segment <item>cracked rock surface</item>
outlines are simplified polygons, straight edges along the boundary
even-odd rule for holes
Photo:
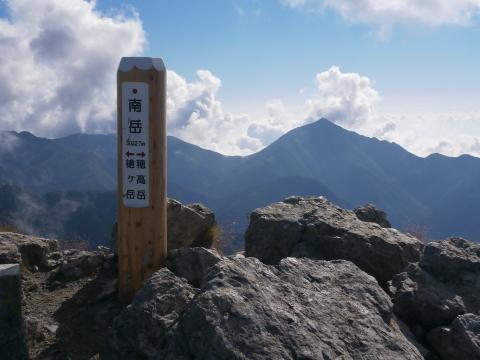
[[[115,319],[109,339],[115,339],[114,347],[105,351],[119,359],[132,358],[133,354],[142,354],[136,358],[152,359],[190,360],[197,359],[253,360],[260,359],[340,359],[349,360],[422,359],[421,354],[400,330],[392,311],[390,299],[373,278],[348,261],[316,261],[308,259],[287,258],[274,266],[265,265],[256,259],[236,256],[223,259],[211,267],[201,288],[195,290],[182,279],[165,269],[157,272],[137,296],[131,306],[126,309]],[[122,350],[118,353],[118,343]]]
[[[250,223],[245,236],[245,255],[256,257],[266,264],[276,264],[283,258],[290,256],[329,260],[338,259],[350,260],[367,273],[375,277],[383,288],[387,288],[387,282],[392,279],[394,275],[402,271],[409,263],[419,261],[424,245],[417,239],[409,235],[405,235],[394,229],[382,227],[376,223],[361,221],[354,212],[336,206],[323,197],[289,197],[282,201],[254,211],[250,217]]]

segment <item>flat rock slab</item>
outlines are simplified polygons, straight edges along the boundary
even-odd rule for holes
[[[387,283],[396,274],[402,271],[409,263],[419,261],[424,245],[417,239],[409,235],[405,235],[394,229],[384,228],[376,223],[361,221],[353,211],[343,209],[336,206],[323,197],[290,197],[281,202],[256,210],[251,214],[249,226],[246,233],[245,245],[246,249],[245,255],[255,257],[267,264],[276,264],[283,258],[290,256],[329,260],[338,259],[350,260],[363,270],[376,278],[383,288],[387,288]]]

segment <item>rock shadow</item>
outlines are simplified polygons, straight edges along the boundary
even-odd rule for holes
[[[112,321],[124,307],[118,299],[117,286],[117,275],[110,272],[104,272],[99,274],[71,297],[63,302],[60,308],[55,312],[53,317],[58,323],[58,328],[55,333],[56,341],[38,355],[37,359],[96,359],[104,344],[107,331]]]

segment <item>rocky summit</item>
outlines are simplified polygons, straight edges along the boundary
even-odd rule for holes
[[[225,257],[213,248],[194,246],[202,231],[176,229],[184,245],[168,251],[166,267],[155,272],[127,306],[119,302],[117,290],[117,257],[109,248],[100,247],[93,251],[78,249],[59,249],[56,241],[11,233],[0,233],[0,262],[13,262],[21,265],[21,278],[9,272],[0,284],[17,284],[16,289],[2,285],[11,296],[0,296],[0,301],[17,309],[16,322],[0,322],[0,333],[15,336],[0,343],[0,355],[13,354],[1,348],[13,343],[20,344],[14,358],[26,359],[21,344],[26,344],[30,359],[103,359],[208,360],[223,359],[382,360],[387,359],[480,360],[480,245],[461,238],[451,238],[424,244],[415,238],[388,227],[385,213],[369,205],[367,215],[339,208],[323,197],[292,197],[253,212],[246,236],[247,252]],[[2,316],[8,318],[10,313],[3,311]]]
[[[323,197],[290,197],[282,201],[254,211],[250,217],[250,223],[245,236],[245,255],[255,257],[267,264],[274,264],[286,257],[305,257],[324,260],[343,259],[353,262],[362,270],[375,277],[382,287],[386,288],[388,282],[396,274],[402,271],[409,263],[419,261],[424,245],[416,238],[401,233],[395,229],[385,228],[375,222],[363,221],[352,211],[343,209],[331,203]]]
[[[402,333],[393,315],[392,304],[388,296],[378,285],[374,278],[361,271],[351,262],[340,260],[330,262],[305,259],[285,258],[277,265],[264,265],[258,259],[236,256],[221,260],[209,270],[204,285],[198,290],[166,269],[157,272],[137,295],[132,304],[120,313],[114,323],[105,357],[115,359],[313,359],[422,359],[421,354]]]

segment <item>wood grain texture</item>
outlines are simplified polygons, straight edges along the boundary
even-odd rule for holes
[[[119,268],[119,294],[122,301],[129,304],[137,291],[143,286],[144,282],[152,273],[165,265],[167,250],[166,183],[167,177],[166,158],[166,70],[159,71],[152,67],[148,70],[140,70],[136,68],[124,72],[120,70],[117,73],[117,128],[118,156],[118,235],[117,240]],[[149,172],[150,202],[148,208],[131,208],[123,206],[123,168],[122,143],[123,139],[122,124],[122,82],[144,82],[149,84]]]

